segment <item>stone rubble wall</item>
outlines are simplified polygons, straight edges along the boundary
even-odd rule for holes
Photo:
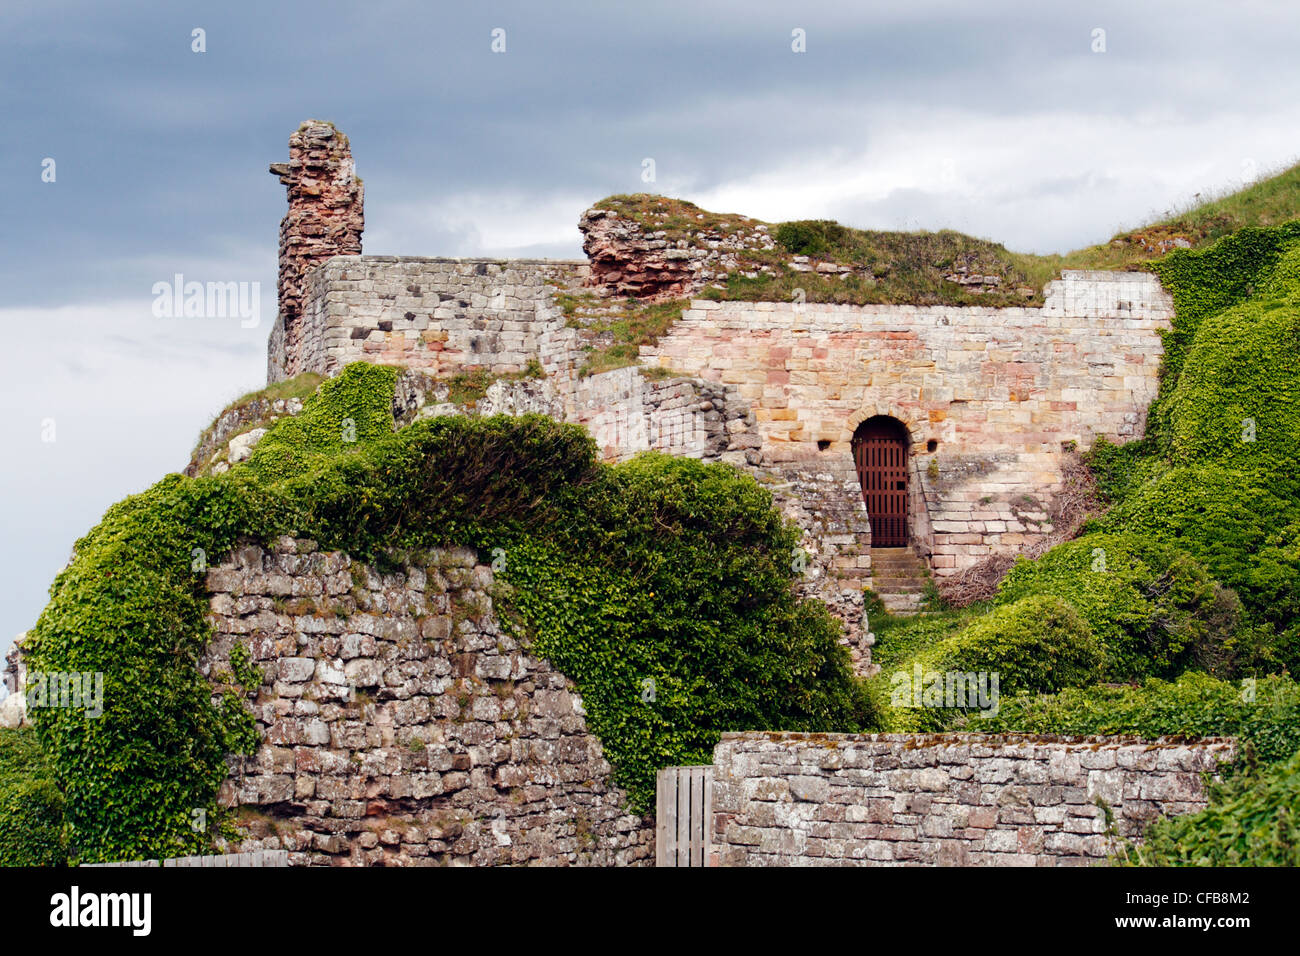
[[[1018,553],[1052,532],[1053,497],[1061,488],[1062,454],[1071,445],[1086,450],[1099,435],[1121,442],[1142,436],[1147,408],[1157,392],[1162,330],[1169,327],[1173,306],[1154,276],[1138,273],[1070,272],[1048,286],[1044,308],[1013,308],[717,302],[696,300],[657,345],[642,347],[642,361],[733,387],[754,412],[765,460],[826,472],[851,461],[854,428],[869,417],[886,414],[901,421],[911,433],[913,542],[938,574],[950,574],[1000,552]]]
[[[27,675],[27,669],[23,657],[22,642],[26,639],[27,632],[22,632],[15,637],[3,660],[3,668],[0,672],[6,695],[0,702],[0,728],[12,729],[28,724],[25,695]]]
[[[664,230],[647,232],[638,222],[613,210],[592,208],[582,214],[578,226],[584,237],[583,250],[592,266],[588,283],[615,297],[631,296],[646,301],[679,298],[697,293],[713,280],[720,280],[741,265],[736,253],[741,250],[771,251],[777,247],[766,226],[760,223],[726,234],[700,230],[693,239],[669,240]]]
[[[842,641],[848,648],[855,672],[869,676],[874,673],[870,648],[875,644],[866,615],[863,589],[869,586],[871,573],[870,524],[852,460],[810,463],[815,467],[800,467],[799,463],[765,464],[763,468],[746,468],[773,496],[774,506],[802,532],[798,555],[791,559],[799,561],[800,577],[795,589],[800,596],[820,599],[846,625]]]
[[[703,380],[679,377],[649,381],[638,367],[627,367],[593,375],[577,380],[567,411],[567,420],[583,424],[595,438],[600,456],[606,460],[623,460],[648,450],[711,461],[720,460],[740,465],[758,461],[757,436],[750,433],[755,421],[747,405],[739,401],[734,390]]]
[[[566,677],[530,654],[500,628],[493,613],[493,573],[467,549],[440,550],[392,574],[381,574],[339,552],[321,552],[311,541],[281,538],[270,551],[248,544],[206,574],[215,636],[200,666],[218,690],[229,678],[232,647],[243,644],[265,679],[251,703],[262,742],[254,757],[233,756],[219,800],[235,810],[249,837],[223,851],[288,850],[290,865],[410,865],[457,864],[639,865],[653,860],[653,826],[628,810],[624,792],[612,783],[600,742],[587,728],[580,697]]]
[[[1236,743],[1222,739],[1144,741],[1125,737],[1060,738],[1022,735],[861,735],[746,732],[724,734],[714,753],[713,866],[801,865],[873,865],[1032,866],[1087,865],[1104,859],[1113,844],[1101,800],[1113,815],[1115,835],[1135,839],[1156,816],[1194,813],[1207,805],[1203,776],[1236,757]]]
[[[268,381],[276,381],[294,376],[313,367],[320,346],[319,329],[303,324],[304,304],[315,266],[334,256],[360,253],[364,219],[364,186],[357,176],[347,137],[328,122],[307,121],[289,139],[290,162],[271,164],[270,170],[287,188],[288,210],[280,225],[277,317],[272,330],[268,356]]]

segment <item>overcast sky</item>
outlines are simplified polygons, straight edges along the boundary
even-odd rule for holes
[[[1290,2],[918,2],[863,2],[435,3],[406,0],[351,2],[4,2],[0,14],[0,315],[4,336],[0,429],[0,650],[35,620],[72,543],[115,501],[184,466],[196,435],[229,399],[264,384],[265,340],[274,306],[277,231],[286,198],[266,165],[287,158],[287,137],[305,118],[330,119],[349,135],[367,197],[365,251],[379,254],[580,256],[579,212],[611,192],[655,191],[770,220],[819,217],[874,228],[957,228],[1030,252],[1064,251],[1103,240],[1201,192],[1230,189],[1300,156],[1300,6]],[[152,286],[180,272],[187,280],[260,283],[262,321],[154,318]],[[656,182],[642,183],[643,159],[655,160]],[[194,29],[204,29],[205,53],[192,50]],[[793,52],[793,30],[803,30],[806,52]],[[491,51],[496,28],[504,30],[505,52]]]

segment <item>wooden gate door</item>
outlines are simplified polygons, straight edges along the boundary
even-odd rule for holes
[[[658,770],[656,778],[656,867],[701,867],[710,865],[713,804],[712,792],[714,768],[711,764],[662,768]]]
[[[902,424],[891,418],[878,417],[867,420],[859,427],[853,439],[853,453],[864,501],[871,523],[873,547],[900,547],[908,544],[908,504],[907,433]]]

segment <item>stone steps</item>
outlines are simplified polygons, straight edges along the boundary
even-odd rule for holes
[[[873,548],[871,553],[872,565],[871,589],[881,600],[889,614],[911,616],[919,613],[929,577],[929,572],[923,560],[908,548]]]

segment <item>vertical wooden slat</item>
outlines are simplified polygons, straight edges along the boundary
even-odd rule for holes
[[[690,767],[692,815],[690,858],[689,865],[698,867],[703,866],[702,847],[703,830],[704,774],[704,767]]]
[[[709,866],[711,854],[711,838],[713,826],[713,810],[712,787],[714,772],[713,766],[701,767],[703,777],[702,824],[700,841],[701,845],[701,866]]]
[[[677,793],[675,768],[665,768],[658,771],[656,781],[656,866],[676,866],[676,821]]]
[[[908,492],[906,439],[887,424],[873,420],[861,426],[852,443],[854,461],[862,489],[863,501],[871,520],[874,545],[887,547],[906,546],[907,540]]]
[[[656,866],[672,867],[708,866],[711,845],[713,768],[708,766],[661,768],[656,777]]]

